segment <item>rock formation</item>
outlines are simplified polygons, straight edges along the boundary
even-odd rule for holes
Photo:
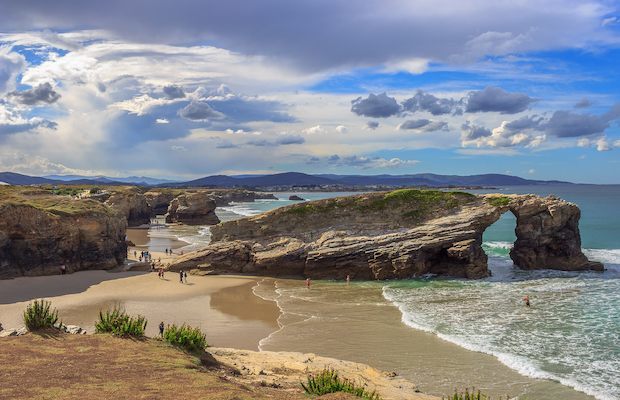
[[[341,279],[348,275],[355,279],[399,279],[431,274],[475,279],[488,276],[487,257],[481,246],[483,231],[509,210],[517,216],[517,241],[511,255],[516,265],[523,268],[548,268],[578,270],[592,269],[601,270],[602,264],[588,261],[581,252],[578,226],[579,212],[578,206],[553,197],[543,198],[531,195],[493,196],[475,196],[468,193],[413,190],[400,190],[392,192],[368,194],[309,202],[285,207],[258,216],[227,222],[211,228],[213,243],[204,249],[181,256],[170,269],[195,269],[197,273],[247,273],[276,276],[300,276]]]
[[[61,203],[55,199],[34,200],[29,198],[26,203],[2,202],[0,206],[0,278],[23,276],[59,274],[63,265],[67,272],[90,269],[111,269],[123,263],[126,256],[125,231],[126,221],[123,215],[98,202],[91,200],[76,200],[63,196],[55,196],[67,203]]]
[[[147,201],[146,197],[135,188],[121,191],[113,192],[111,196],[104,203],[118,210],[121,214],[125,216],[127,220],[128,226],[138,226],[150,223],[151,213],[151,209]]]
[[[169,205],[165,219],[167,223],[174,223],[179,222],[190,225],[213,225],[219,223],[219,219],[215,213],[216,203],[206,192],[197,192],[195,193],[187,193],[176,197]]]
[[[270,193],[257,192],[243,189],[221,189],[219,190],[213,190],[207,191],[209,197],[215,201],[217,206],[226,206],[233,202],[251,202],[262,199],[277,200],[277,197]]]
[[[291,201],[304,201],[304,199],[299,196],[295,195],[290,195],[288,199]]]
[[[165,190],[161,191],[151,190],[144,194],[146,201],[151,211],[151,216],[162,215],[166,213],[171,202],[175,196],[173,192]]]

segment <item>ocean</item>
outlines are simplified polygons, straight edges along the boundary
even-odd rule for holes
[[[320,352],[324,348],[329,355],[346,358],[353,350],[359,353],[356,360],[401,371],[415,382],[422,382],[422,389],[437,394],[446,394],[456,386],[455,381],[475,383],[492,394],[509,394],[522,399],[593,398],[603,400],[620,399],[620,213],[619,209],[620,186],[574,185],[546,185],[509,187],[471,192],[533,193],[540,195],[553,194],[580,206],[582,213],[580,227],[584,252],[590,259],[603,262],[607,270],[602,273],[591,272],[573,273],[547,270],[523,271],[513,266],[508,254],[514,238],[515,217],[508,212],[485,232],[483,242],[493,276],[484,280],[425,279],[351,284],[355,291],[339,282],[319,282],[315,287],[322,289],[308,293],[301,287],[291,283],[271,282],[256,290],[260,296],[277,301],[283,313],[279,330],[261,342],[262,348],[272,350],[283,349]],[[485,369],[468,368],[462,361],[453,361],[446,379],[442,380],[420,368],[427,360],[390,352],[388,344],[381,350],[381,341],[373,342],[361,333],[349,343],[341,338],[333,343],[315,343],[317,335],[304,336],[304,332],[319,327],[325,332],[346,318],[350,328],[386,330],[383,311],[375,313],[383,325],[370,328],[370,319],[365,316],[355,319],[357,311],[364,309],[364,315],[374,314],[374,309],[385,310],[386,305],[395,307],[400,314],[400,321],[414,336],[414,330],[426,332],[442,340],[479,353],[489,355],[524,378],[523,382],[505,382],[510,374],[494,376]],[[259,213],[294,202],[286,200],[263,200],[253,203],[239,203],[218,210],[221,219],[226,220]],[[347,193],[300,193],[301,197],[309,200],[351,194]],[[407,344],[407,331],[399,330],[392,335]],[[527,293],[533,305],[529,309],[523,306],[522,299]],[[200,241],[208,242],[208,229],[202,228]],[[365,340],[373,349],[360,350],[360,342]],[[583,397],[559,387],[564,387],[588,395]],[[287,199],[289,194],[279,193],[278,198]],[[411,366],[415,359],[418,369]]]

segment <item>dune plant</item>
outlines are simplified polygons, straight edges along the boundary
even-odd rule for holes
[[[58,312],[56,309],[51,309],[51,301],[41,300],[35,300],[34,302],[29,304],[23,314],[23,318],[26,328],[30,331],[34,331],[52,328],[59,328],[63,323],[59,323]]]
[[[192,327],[184,324],[180,326],[174,324],[168,325],[164,331],[163,336],[164,341],[172,345],[183,349],[191,353],[198,353],[203,351],[208,346],[205,334],[198,328]]]
[[[471,392],[466,388],[464,392],[455,390],[455,393],[451,396],[445,397],[447,398],[442,397],[442,400],[491,400],[490,397],[483,394],[478,390],[477,392],[473,387]],[[502,400],[501,396],[498,400]],[[506,400],[508,400],[509,397],[506,397]]]
[[[306,384],[300,383],[306,394],[319,396],[331,393],[340,392],[350,393],[365,400],[381,400],[380,396],[375,391],[369,392],[364,388],[356,385],[355,383],[347,379],[341,378],[339,377],[337,372],[332,369],[327,368],[315,375],[309,375]]]
[[[146,318],[140,315],[136,316],[129,316],[123,309],[116,307],[113,310],[99,311],[99,319],[94,326],[97,333],[110,333],[116,336],[125,337],[143,337],[147,324]]]

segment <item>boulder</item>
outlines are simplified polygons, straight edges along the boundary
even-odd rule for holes
[[[295,195],[290,195],[288,199],[291,201],[304,201],[304,199],[299,196]]]
[[[195,193],[186,193],[175,198],[169,205],[165,219],[167,223],[175,223],[179,222],[190,225],[213,225],[221,222],[215,213],[216,206],[216,202],[209,197],[208,193],[201,192]]]
[[[88,333],[82,328],[76,325],[64,325],[63,324],[62,329],[65,333],[72,334],[84,334]]]

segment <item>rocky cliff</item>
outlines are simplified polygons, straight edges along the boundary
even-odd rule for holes
[[[488,277],[487,257],[481,246],[483,231],[508,210],[517,215],[517,241],[511,255],[516,265],[523,268],[588,269],[602,270],[602,264],[588,261],[581,252],[578,226],[579,212],[578,206],[553,197],[521,196],[476,196],[466,193],[407,189],[384,193],[375,193],[316,201],[285,207],[254,217],[228,222],[212,227],[213,243],[205,249],[181,256],[170,269],[196,269],[205,273],[247,273],[280,276],[289,275],[341,279],[349,275],[354,279],[381,279],[408,278],[429,274],[469,278]]]
[[[177,196],[169,205],[165,218],[167,223],[174,223],[179,222],[190,225],[213,225],[221,222],[215,213],[216,203],[206,192],[197,192],[195,193],[188,193]]]
[[[125,190],[120,190],[112,192],[111,196],[104,203],[118,210],[123,215],[126,217],[129,226],[137,226],[150,223],[151,209],[144,194],[139,191],[135,188],[125,188]]]
[[[171,191],[167,190],[159,191],[153,190],[145,193],[144,195],[147,203],[150,208],[151,212],[151,216],[162,215],[166,213],[171,201],[175,198],[175,194]]]
[[[37,275],[58,274],[64,264],[67,272],[90,269],[110,269],[122,264],[126,256],[125,234],[126,224],[124,216],[107,206],[93,200],[82,200],[74,199],[69,196],[49,196],[44,193],[33,193],[24,195],[0,196],[0,278]]]

